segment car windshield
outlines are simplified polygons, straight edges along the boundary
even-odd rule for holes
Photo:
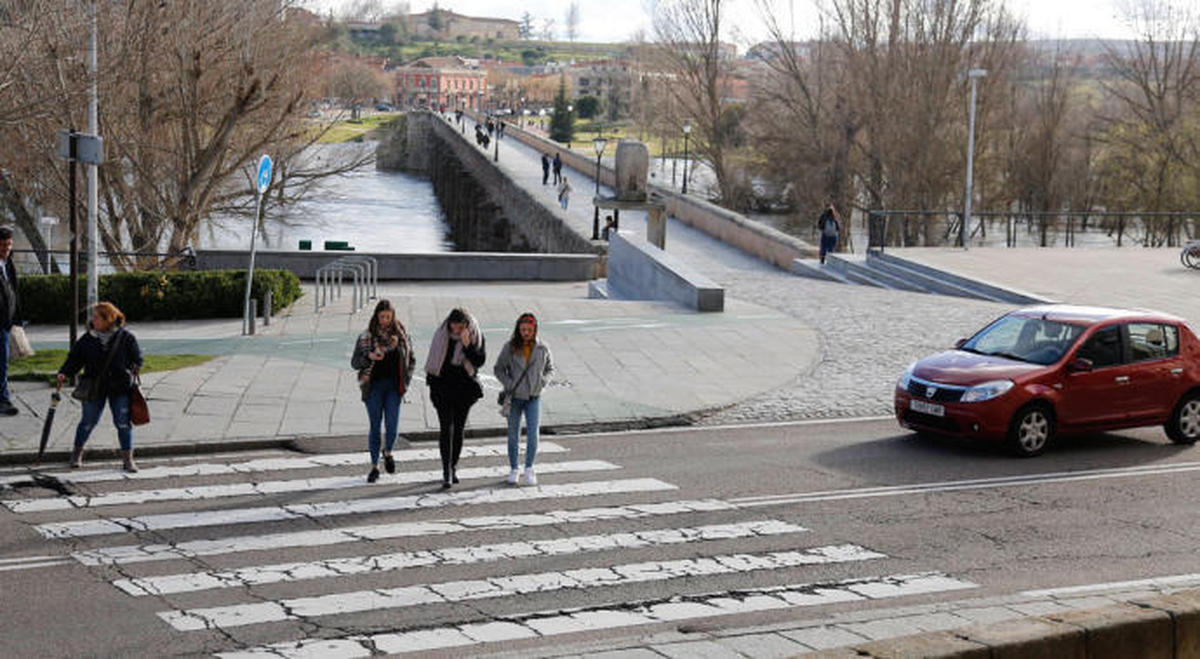
[[[1014,360],[1044,365],[1055,363],[1060,359],[1084,331],[1082,326],[1047,320],[1043,318],[1009,315],[996,321],[975,335],[963,345],[960,349],[980,354],[998,356]]]

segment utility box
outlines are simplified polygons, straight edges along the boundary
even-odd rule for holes
[[[312,251],[312,241],[309,239],[303,239],[298,242],[298,249],[302,251]]]
[[[332,241],[328,240],[324,242],[324,250],[329,251],[354,251],[355,247],[349,246],[348,241]]]
[[[618,144],[615,158],[616,190],[616,199],[621,201],[638,202],[645,202],[648,198],[649,152],[647,146],[640,141],[623,139]]]

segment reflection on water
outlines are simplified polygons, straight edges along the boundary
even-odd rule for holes
[[[370,166],[350,174],[325,180],[302,201],[273,216],[268,214],[265,233],[258,236],[259,249],[292,251],[298,249],[298,240],[311,240],[314,249],[321,250],[325,240],[346,241],[358,251],[404,253],[448,252],[454,248],[444,216],[430,181],[400,172],[378,171]],[[234,249],[249,249],[251,219],[226,220],[201,232],[199,248]],[[374,144],[364,144],[354,148],[373,148]],[[342,147],[334,145],[323,149]]]

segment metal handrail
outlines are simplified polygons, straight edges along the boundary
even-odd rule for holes
[[[1200,211],[1071,211],[995,211],[973,212],[974,221],[969,241],[974,245],[1013,247],[1024,246],[1054,247],[1103,246],[1121,247],[1130,244],[1151,247],[1175,247],[1200,234]],[[901,210],[872,210],[867,213],[868,250],[882,251],[887,247],[962,246],[964,241],[961,213],[957,211]]]

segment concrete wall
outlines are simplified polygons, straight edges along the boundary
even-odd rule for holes
[[[680,221],[739,249],[773,264],[782,269],[790,271],[794,258],[815,258],[818,252],[815,247],[802,240],[693,196],[685,196],[662,187],[651,185],[651,190],[666,200],[668,213]],[[510,125],[506,130],[506,139],[512,137],[531,147],[551,154],[560,153],[564,164],[580,171],[595,174],[595,159],[573,152],[554,142]],[[600,182],[615,188],[615,173],[611,168],[601,165]]]
[[[594,278],[599,257],[594,254],[442,253],[418,254],[395,254],[360,252],[294,252],[260,251],[256,254],[255,268],[290,270],[302,279],[314,279],[316,269],[342,256],[351,255],[371,256],[379,260],[379,279],[426,280],[514,280],[585,281]],[[245,269],[250,256],[246,250],[205,250],[197,252],[197,270]]]
[[[612,296],[624,299],[672,301],[698,311],[723,311],[724,291],[719,285],[706,277],[692,270],[673,255],[658,248],[628,232],[617,232],[612,234],[608,253],[608,274],[607,287]]]
[[[1073,611],[987,624],[978,624],[963,628],[871,642],[807,655],[816,658],[872,657],[879,659],[902,657],[985,659],[1001,657],[1029,657],[1099,659],[1171,659],[1200,657],[1200,590],[1185,590],[1166,595],[1152,596],[1098,609]]]

